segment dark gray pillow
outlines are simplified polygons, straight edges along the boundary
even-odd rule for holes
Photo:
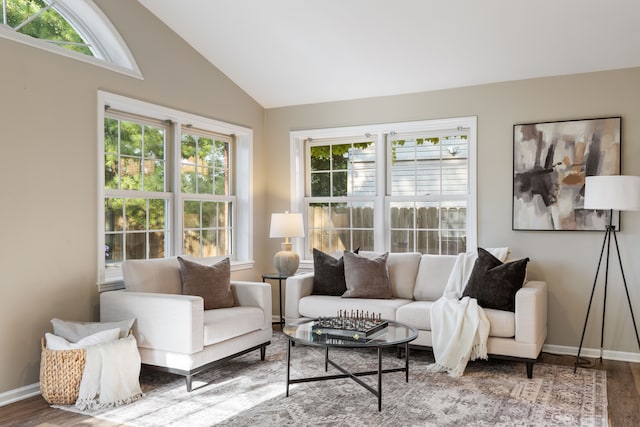
[[[522,259],[507,263],[503,263],[489,252],[478,247],[478,256],[462,296],[468,296],[476,299],[481,307],[515,312],[515,294],[523,285],[526,273],[526,269],[529,258]]]
[[[387,265],[388,252],[374,259],[370,259],[350,252],[345,251],[343,256],[344,262],[346,291],[341,297],[348,298],[373,298],[388,299],[392,298],[392,294]]]
[[[180,272],[182,283],[182,293],[185,295],[193,295],[202,297],[204,300],[204,310],[233,307],[234,303],[233,295],[230,288],[230,262],[228,257],[211,266],[207,266],[196,262],[188,261],[180,257],[177,258],[180,264]]]
[[[339,260],[315,248],[313,249],[314,269],[314,273],[312,295],[320,295],[341,296],[346,290],[344,266],[344,261],[342,256]],[[354,251],[357,255],[359,248]]]

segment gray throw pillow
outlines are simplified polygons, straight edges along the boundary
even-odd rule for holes
[[[70,342],[75,343],[88,336],[110,329],[119,328],[119,338],[127,337],[133,325],[135,319],[128,319],[120,321],[106,322],[87,322],[65,321],[54,317],[51,321],[55,335],[63,338]]]
[[[484,308],[515,312],[515,294],[523,285],[526,273],[526,269],[529,258],[522,259],[507,263],[503,263],[489,252],[482,248],[478,248],[478,257],[475,262],[473,269],[462,295],[477,299],[479,305]]]
[[[343,256],[344,262],[346,291],[341,297],[348,298],[371,298],[388,299],[392,298],[392,294],[387,266],[388,252],[376,258],[371,259],[349,252],[345,251]]]
[[[207,266],[196,262],[188,261],[180,257],[177,258],[180,264],[180,272],[182,283],[182,293],[185,295],[193,295],[202,297],[204,301],[204,309],[207,310],[221,308],[228,308],[234,306],[234,301],[230,286],[230,262],[228,257],[211,266]]]

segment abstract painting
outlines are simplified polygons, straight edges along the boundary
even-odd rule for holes
[[[512,229],[517,230],[593,230],[602,231],[608,223],[609,211],[587,210],[583,209],[585,177],[597,175],[620,175],[621,143],[621,117],[602,118],[522,124],[514,124],[513,171],[513,198]],[[614,218],[614,223],[619,224],[618,218]]]

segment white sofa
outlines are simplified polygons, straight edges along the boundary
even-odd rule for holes
[[[286,282],[285,317],[287,324],[303,318],[316,318],[322,316],[335,316],[339,310],[362,310],[381,314],[382,318],[402,322],[416,327],[419,333],[418,338],[411,343],[412,346],[432,347],[432,340],[430,314],[431,306],[443,293],[456,259],[455,255],[422,255],[418,253],[390,253],[387,262],[393,297],[392,299],[376,299],[342,298],[338,296],[311,295],[313,287],[313,273],[306,273],[290,277]],[[527,281],[517,293],[515,300],[515,312],[484,309],[491,325],[488,342],[488,352],[490,356],[518,360],[526,363],[528,378],[532,377],[533,364],[539,355],[547,335],[547,284],[542,281]],[[364,253],[369,257],[380,254]]]
[[[271,288],[267,283],[231,281],[234,307],[204,310],[203,298],[198,296],[182,295],[180,268],[176,257],[161,259],[127,261],[123,263],[125,290],[103,292],[100,296],[100,321],[112,321],[135,318],[133,333],[137,341],[142,363],[173,373],[184,375],[188,392],[192,387],[192,376],[211,367],[217,362],[256,350],[260,350],[260,359],[264,360],[266,347],[270,342],[272,335],[272,309]],[[192,257],[184,256],[183,258],[199,261]]]

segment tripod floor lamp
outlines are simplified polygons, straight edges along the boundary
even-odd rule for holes
[[[615,227],[612,220],[614,210],[621,211],[640,211],[640,176],[612,175],[614,176],[591,176],[586,178],[585,186],[584,209],[610,210],[609,222],[606,228],[595,277],[587,311],[574,369],[575,374],[579,362],[586,329],[597,283],[598,276],[602,262],[605,249],[606,248],[604,293],[600,347],[600,361],[602,361],[604,339],[605,317],[608,284],[611,238],[613,237],[618,260],[637,342],[640,349],[640,341],[625,276],[622,265]]]

